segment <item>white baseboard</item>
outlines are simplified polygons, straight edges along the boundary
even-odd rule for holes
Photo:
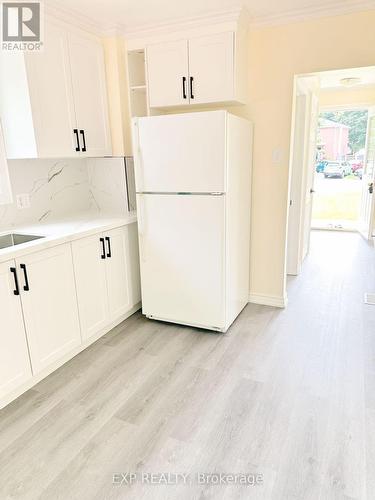
[[[270,306],[281,308],[285,308],[287,305],[288,301],[287,296],[278,296],[258,294],[250,294],[249,297],[249,302],[251,303]]]

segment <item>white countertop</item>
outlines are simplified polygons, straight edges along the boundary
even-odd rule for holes
[[[0,236],[11,233],[34,235],[44,236],[43,238],[3,249],[0,249],[0,263],[20,257],[38,251],[43,250],[64,243],[69,242],[104,231],[108,231],[112,229],[136,222],[136,215],[131,215],[127,217],[98,216],[91,213],[82,213],[70,218],[42,223],[26,225],[11,228],[0,231]]]

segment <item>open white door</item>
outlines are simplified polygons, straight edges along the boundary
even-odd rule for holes
[[[302,260],[305,258],[309,250],[310,242],[312,212],[314,179],[315,170],[314,170],[316,155],[316,144],[319,109],[319,101],[316,95],[312,92],[310,103],[310,111],[308,133],[306,148],[305,172],[306,178],[304,185],[305,189],[305,194],[304,199],[305,203],[303,212],[303,216],[302,249]]]
[[[373,234],[374,218],[374,197],[373,193],[374,187],[375,165],[375,107],[371,107],[369,110],[366,146],[366,151],[364,161],[362,184],[362,191],[360,215],[359,225],[358,228],[361,234],[367,239],[371,239]]]
[[[317,126],[319,110],[319,103],[316,91],[319,83],[316,77],[298,77],[296,84],[294,113],[292,131],[291,154],[291,171],[290,202],[288,226],[287,274],[298,275],[301,269],[302,262],[309,250],[312,210],[314,174]]]

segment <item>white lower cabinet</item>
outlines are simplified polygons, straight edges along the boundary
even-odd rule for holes
[[[110,247],[110,257],[106,261],[106,270],[108,294],[109,314],[109,319],[113,320],[122,315],[131,307],[130,284],[129,254],[128,231],[128,226],[122,228],[118,228],[111,231],[106,235],[106,239]]]
[[[23,321],[20,296],[14,292],[18,293],[18,288],[16,284],[16,269],[14,260],[0,264],[0,303],[1,319],[0,342],[0,400],[32,377],[26,337]]]
[[[133,247],[137,246],[136,224],[131,224],[73,242],[72,247],[81,329],[83,339],[87,339],[96,334],[106,326],[124,315],[140,301],[139,284],[139,269],[138,259]]]
[[[106,333],[116,322],[120,322],[133,312],[140,301],[140,287],[137,224],[131,224],[47,249],[28,254],[23,257],[0,264],[0,408],[9,402],[84,348],[90,338],[95,339],[95,335]]]
[[[82,339],[86,340],[99,331],[108,323],[108,299],[106,277],[105,255],[103,247],[105,241],[101,233],[78,240],[72,243],[73,258],[81,328]]]
[[[28,255],[16,261],[21,290],[22,304],[25,325],[29,345],[31,361],[34,375],[45,368],[58,360],[81,344],[81,340],[74,275],[73,270],[71,248],[70,244],[63,244],[49,249]]]

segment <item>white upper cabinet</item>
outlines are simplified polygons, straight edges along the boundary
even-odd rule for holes
[[[43,158],[85,156],[103,156],[111,154],[103,48],[98,39],[84,32],[70,30],[64,24],[47,19],[44,48],[40,53],[0,53],[0,71],[5,76],[0,83],[0,113],[2,117],[5,145],[8,158]]]
[[[234,32],[228,32],[191,39],[189,43],[190,102],[198,104],[225,101],[230,101],[235,100],[234,89]]]
[[[75,152],[76,143],[73,131],[76,126],[73,95],[70,75],[69,62],[68,39],[66,30],[49,22],[46,24],[45,39],[45,47],[42,54],[31,53],[25,54],[26,69],[29,85],[30,100],[34,126],[36,146],[36,153],[39,157],[70,156]],[[14,149],[15,157],[19,148],[11,148],[10,152]]]
[[[9,175],[8,165],[6,157],[5,145],[4,144],[2,131],[1,120],[0,121],[0,205],[4,204],[8,204],[12,203],[13,199],[12,192]]]
[[[101,43],[92,37],[79,35],[71,33],[69,37],[69,48],[72,79],[74,100],[81,152],[87,156],[96,157],[107,156],[111,154],[111,148],[108,117],[104,59]]]
[[[188,40],[180,40],[152,45],[147,48],[147,59],[148,81],[150,107],[159,107],[185,105],[189,103],[188,92]]]
[[[235,32],[230,31],[219,33],[215,33],[186,40],[172,41],[149,45],[146,52],[147,62],[147,78],[150,108],[158,108],[186,105],[218,103],[238,103],[245,102],[240,92],[244,87],[244,83],[239,81],[244,77],[244,71],[237,71],[240,63],[246,65],[246,61],[239,61],[243,56],[242,48],[238,42],[240,36]]]

